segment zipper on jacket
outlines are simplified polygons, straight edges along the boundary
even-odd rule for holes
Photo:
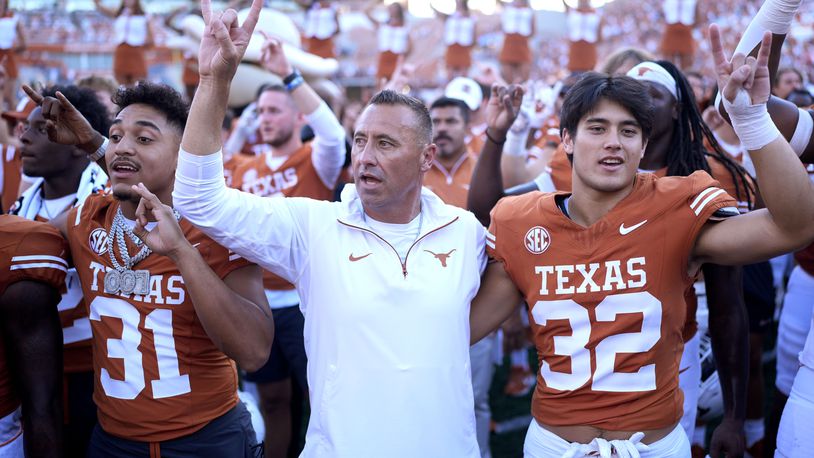
[[[405,260],[402,262],[397,250],[385,239],[375,232],[369,229],[349,224],[337,219],[339,223],[348,227],[353,228],[369,233],[373,235],[385,243],[396,255],[402,268],[402,272],[405,279],[406,279],[408,273],[406,265],[407,260],[412,249],[417,243],[432,233],[433,233],[450,225],[460,218],[456,216],[453,220],[426,233],[414,241],[408,250],[405,256]]]

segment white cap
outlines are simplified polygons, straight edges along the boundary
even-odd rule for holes
[[[628,76],[641,81],[648,81],[660,84],[666,88],[674,97],[677,101],[679,98],[677,94],[676,81],[664,67],[654,62],[642,62],[628,71],[627,76]]]
[[[477,110],[480,106],[483,100],[483,94],[480,85],[472,79],[464,77],[457,77],[450,81],[444,90],[444,96],[464,101],[469,108],[473,111]]]

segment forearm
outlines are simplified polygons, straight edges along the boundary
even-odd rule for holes
[[[313,163],[318,175],[327,188],[331,188],[335,186],[345,160],[345,132],[335,115],[325,103],[321,101],[318,108],[306,116],[306,120],[316,134],[313,143]]]
[[[181,273],[186,289],[191,296],[196,315],[207,334],[216,347],[248,371],[258,370],[266,361],[273,337],[273,324],[269,308],[261,306],[245,298],[227,286],[206,263],[197,250],[188,244],[172,258]]]
[[[503,182],[501,174],[501,157],[502,145],[487,139],[475,166],[470,184],[467,206],[483,225],[488,226],[490,217],[489,216],[491,210],[504,194]]]
[[[501,263],[496,261],[491,261],[487,266],[478,292],[471,304],[470,311],[470,343],[474,344],[496,329],[510,317],[520,303],[521,297],[519,292],[507,275]]]
[[[709,307],[709,325],[713,351],[719,376],[724,406],[724,414],[727,419],[741,422],[745,419],[749,365],[748,318],[743,296],[742,273],[741,267],[728,267],[706,264],[703,269],[707,286],[707,296]]]
[[[510,130],[506,135],[506,142],[503,147],[501,161],[501,174],[503,181],[504,187],[512,187],[527,182],[535,177],[527,177],[526,162],[527,152],[526,147],[526,143],[529,133],[529,128],[516,133]]]
[[[759,150],[750,152],[757,174],[757,180],[760,184],[761,195],[775,223],[779,228],[793,236],[799,234],[801,244],[806,239],[814,222],[814,189],[806,171],[786,140],[779,136],[775,140]]]
[[[230,83],[213,78],[203,78],[200,82],[191,105],[188,118],[182,139],[181,146],[184,151],[200,156],[208,155],[221,150],[221,128],[226,112]]]

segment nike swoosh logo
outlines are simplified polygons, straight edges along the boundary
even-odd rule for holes
[[[644,220],[644,221],[629,227],[625,227],[624,223],[620,224],[619,231],[621,235],[626,235],[640,227],[645,224],[649,220]]]
[[[373,253],[369,253],[358,257],[353,256],[353,254],[351,253],[348,258],[350,262],[356,262],[367,257],[368,256]]]

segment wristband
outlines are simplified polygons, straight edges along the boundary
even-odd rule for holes
[[[301,74],[297,69],[293,69],[292,73],[285,77],[282,81],[287,91],[291,92],[303,84],[305,81]]]
[[[742,89],[738,91],[734,101],[730,102],[723,96],[722,101],[732,123],[732,127],[743,145],[749,151],[755,151],[764,147],[781,135],[771,118],[766,107],[766,103],[752,104],[748,93]]]
[[[105,156],[105,155],[109,142],[108,138],[104,138],[103,142],[97,150],[93,153],[88,155],[88,159],[93,162],[96,162]]]

